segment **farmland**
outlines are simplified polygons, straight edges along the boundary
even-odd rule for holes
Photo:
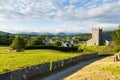
[[[73,57],[81,54],[77,53],[71,53],[63,52],[52,50],[26,50],[23,52],[16,52],[18,53],[14,52],[9,52],[9,47],[0,47],[0,73],[3,73],[9,71],[15,70],[20,68],[24,68],[28,66],[40,64],[47,62],[58,61],[56,60],[61,60]]]

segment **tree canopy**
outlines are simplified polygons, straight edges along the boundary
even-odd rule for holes
[[[120,51],[120,24],[117,29],[116,29],[114,34],[112,36],[114,42],[116,47],[115,49],[118,51]]]
[[[17,50],[15,51],[19,52],[23,50],[25,46],[25,42],[24,39],[19,36],[16,36],[13,41],[10,47],[14,50]]]
[[[44,45],[43,40],[43,38],[39,36],[35,37],[33,40],[29,41],[28,41],[27,45]]]
[[[114,42],[116,45],[120,45],[120,24],[117,29],[116,28],[115,32],[112,37],[113,37]]]
[[[14,39],[14,35],[10,34],[0,34],[0,45],[10,45],[11,44],[13,39]]]

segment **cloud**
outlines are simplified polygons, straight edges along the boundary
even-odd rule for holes
[[[117,20],[120,20],[120,13],[119,15],[120,9],[119,10],[120,5],[120,2],[119,2],[115,4],[110,4],[112,5],[108,4],[105,5],[99,8],[102,8],[100,9],[102,13],[94,17],[96,20],[95,21],[103,23],[114,23],[119,24],[120,22]],[[98,10],[97,8],[96,12]]]
[[[3,19],[21,19],[25,18],[32,19],[47,18],[51,18],[56,20],[73,21],[73,20],[78,21],[93,20],[91,21],[100,22],[111,23],[111,22],[115,23],[119,23],[120,15],[119,13],[120,11],[119,6],[120,8],[120,1],[117,1],[113,3],[106,3],[112,1],[113,0],[102,0],[102,3],[101,0],[90,0],[92,1],[84,0],[62,0],[58,1],[54,0],[10,0],[4,1],[6,0],[1,0],[0,3],[0,18]],[[80,4],[82,4],[82,6],[77,6]],[[78,4],[72,4],[74,3],[80,3]],[[101,2],[101,5],[98,4]],[[65,5],[60,5],[63,4]]]
[[[72,4],[81,2],[79,3],[83,3],[87,1],[88,0],[70,0],[71,5]]]
[[[8,18],[9,19],[10,18],[15,19],[19,18],[17,19],[22,18],[40,18],[41,17],[46,13],[53,9],[55,9],[54,5],[53,5],[52,1],[46,0],[10,0],[4,1],[2,0],[0,3],[1,4],[0,9],[0,14],[3,15],[2,18]],[[4,17],[5,16],[7,17]]]
[[[59,26],[55,25],[56,26],[50,25],[46,28],[42,28],[40,25],[41,28],[36,28],[36,30],[45,31],[61,32],[62,31],[82,31],[82,32],[90,30],[92,27],[101,26],[107,28],[109,28],[105,26],[113,27],[120,23],[119,21],[120,19],[120,8],[119,10],[120,4],[120,0],[0,0],[0,20],[20,20],[24,19],[31,20],[36,19],[49,19],[54,20],[58,22],[62,22]],[[22,31],[23,29],[19,28],[14,28],[17,30],[15,31],[20,30]],[[52,26],[55,27],[54,30],[50,30]],[[32,31],[33,27],[32,29],[29,29],[29,31]],[[24,27],[24,31],[25,29],[26,31],[26,27]],[[5,28],[6,30],[8,29],[6,28]]]

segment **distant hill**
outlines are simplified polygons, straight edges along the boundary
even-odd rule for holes
[[[111,42],[112,38],[112,33],[113,35],[114,31],[103,31],[102,39],[103,38],[105,40],[110,40]]]
[[[61,33],[58,33],[55,35],[60,36],[67,36],[67,34],[63,32],[59,32]]]
[[[0,34],[7,34],[9,32],[0,31]]]
[[[75,36],[80,34],[82,33],[74,32],[62,32],[55,34],[58,36]]]
[[[50,36],[73,36],[81,34],[81,33],[74,32],[76,33],[72,32],[74,33],[63,32],[55,33],[43,32],[20,32],[16,34],[24,34],[33,35],[37,35]]]
[[[15,34],[21,34],[32,35],[39,35],[39,33],[37,32],[20,32]]]

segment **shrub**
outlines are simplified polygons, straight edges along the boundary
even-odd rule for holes
[[[73,51],[72,52],[78,51],[78,47],[65,47],[59,46],[61,47],[55,46],[50,45],[52,46],[49,45],[49,46],[44,45],[36,45],[32,46],[26,46],[26,49],[49,49],[62,51],[69,52]]]
[[[28,41],[27,45],[29,46],[30,45],[44,45],[43,40],[43,38],[39,36],[35,37],[33,40],[29,41]]]
[[[120,50],[120,46],[115,46],[114,50],[115,52],[119,52]]]

